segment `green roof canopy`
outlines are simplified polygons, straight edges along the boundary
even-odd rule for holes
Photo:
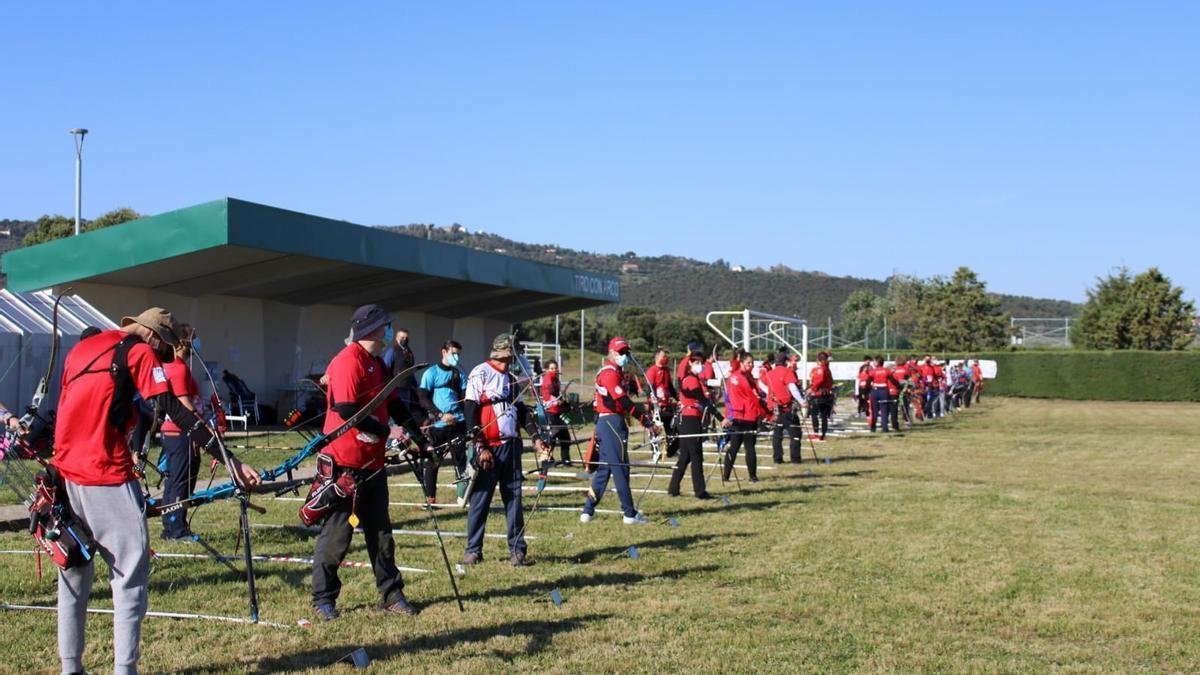
[[[0,261],[12,291],[28,291],[77,282],[88,282],[146,288],[192,296],[215,294],[249,297],[300,305],[324,304],[355,305],[377,302],[392,310],[416,311],[454,318],[473,316],[516,321],[620,301],[620,287],[616,277],[550,265],[252,203],[226,198],[10,252]]]

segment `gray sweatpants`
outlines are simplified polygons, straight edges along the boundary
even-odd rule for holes
[[[63,478],[72,509],[89,527],[98,546],[98,553],[109,566],[114,610],[114,672],[119,675],[136,672],[139,655],[141,623],[147,608],[147,590],[150,552],[147,525],[142,509],[142,497],[136,481],[114,486],[86,486],[75,484]],[[63,673],[81,672],[84,647],[86,610],[94,579],[94,562],[59,572],[58,593],[58,645]]]

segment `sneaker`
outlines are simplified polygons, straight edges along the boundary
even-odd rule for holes
[[[458,496],[456,499],[456,505],[460,507],[464,507],[463,506],[466,502],[466,500],[464,496]]]
[[[510,564],[514,567],[522,567],[526,565],[526,555],[524,552],[516,551],[511,554],[510,559]]]
[[[623,523],[626,525],[644,525],[650,523],[641,512],[637,512],[633,517],[623,516]]]
[[[711,500],[716,498],[708,492],[704,492],[695,496],[696,499],[701,500]]]
[[[581,523],[589,523],[593,521],[594,516],[585,512],[582,512],[579,519]]]
[[[340,614],[333,603],[320,603],[315,608],[315,613],[317,618],[322,621],[332,621],[339,618]]]
[[[428,504],[432,505],[437,504],[437,500],[436,496],[430,496],[427,500],[427,504]]]
[[[757,476],[753,476],[749,478],[749,482],[752,483],[757,483],[760,481],[759,480]]]
[[[566,459],[562,460],[560,465],[564,467],[572,467],[573,465],[573,461],[569,459]]]
[[[467,552],[462,559],[462,564],[467,565],[472,565],[479,564],[483,559],[482,553],[472,552]]]
[[[395,601],[390,604],[383,607],[382,611],[390,614],[415,615],[419,613],[419,609],[408,603],[402,593]]]

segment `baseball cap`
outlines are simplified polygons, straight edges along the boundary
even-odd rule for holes
[[[608,344],[608,349],[611,351],[621,352],[628,351],[629,347],[628,342],[622,337],[613,337]]]
[[[512,335],[506,332],[497,335],[493,340],[489,357],[493,359],[499,359],[513,356],[513,344]]]

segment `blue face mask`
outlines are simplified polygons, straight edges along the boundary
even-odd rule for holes
[[[618,367],[624,367],[628,360],[628,355],[622,353],[617,356],[615,363]]]
[[[390,345],[393,343],[395,336],[395,331],[391,325],[387,325],[385,329],[384,336],[384,340],[385,344]]]
[[[447,364],[452,367],[457,367],[459,363],[460,357],[459,353],[454,352],[447,355]]]

